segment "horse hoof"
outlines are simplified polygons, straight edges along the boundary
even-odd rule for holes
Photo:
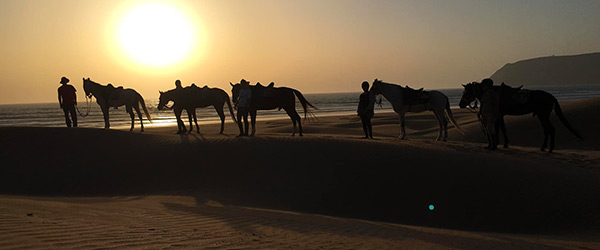
[[[444,138],[443,141],[446,142],[447,142],[447,138]]]
[[[541,152],[545,152],[545,149],[543,148],[540,149]]]

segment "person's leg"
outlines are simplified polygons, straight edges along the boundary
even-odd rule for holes
[[[239,136],[242,136],[243,134],[243,127],[242,122],[243,112],[243,108],[239,107],[238,106],[236,117],[237,115],[237,121],[240,133],[239,132]]]
[[[67,127],[71,127],[71,121],[69,117],[69,110],[64,104],[63,106],[63,110],[65,118],[65,120]]]
[[[372,114],[371,116],[367,116],[367,120],[366,118],[367,124],[368,134],[371,139],[373,139],[372,124],[371,125]]]
[[[78,127],[77,117],[76,108],[74,105],[70,107],[70,113],[73,124],[73,127]]]
[[[249,127],[248,116],[248,110],[247,108],[243,108],[243,113],[244,127],[245,125],[244,130],[244,135],[247,136],[248,136]]]
[[[362,115],[360,116],[363,129],[363,131],[365,135],[364,139],[365,138],[369,138],[368,126],[367,125],[368,121],[366,120],[368,120],[366,116],[364,115]]]

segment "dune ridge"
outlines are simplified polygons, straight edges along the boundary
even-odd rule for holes
[[[218,124],[200,126],[201,132],[177,136],[175,127],[150,127],[143,134],[117,130],[0,127],[0,157],[3,163],[0,173],[0,248],[159,248],[168,247],[193,248],[254,248],[431,249],[523,249],[540,248],[575,249],[600,247],[597,236],[600,228],[600,155],[592,142],[598,135],[588,117],[597,115],[600,98],[562,105],[568,120],[587,137],[584,142],[558,137],[565,131],[557,122],[557,151],[553,154],[539,152],[535,138],[537,121],[529,116],[509,118],[506,123],[514,146],[494,152],[484,151],[476,118],[465,110],[453,111],[458,121],[468,132],[464,137],[450,128],[450,142],[436,142],[437,124],[429,112],[407,116],[407,140],[396,139],[400,129],[394,114],[378,112],[373,122],[376,140],[363,140],[359,119],[355,116],[324,117],[313,123],[305,123],[305,137],[291,137],[291,122],[285,119],[259,122],[256,137],[236,137],[236,125],[226,123],[225,135],[218,135]],[[430,204],[436,205],[434,212],[427,209]]]

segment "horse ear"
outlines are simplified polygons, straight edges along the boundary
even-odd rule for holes
[[[460,84],[464,87],[466,87],[466,85],[464,84]]]
[[[159,90],[159,94],[163,95],[161,94],[165,93]]]
[[[230,82],[229,82],[232,87],[234,87],[234,85]]]

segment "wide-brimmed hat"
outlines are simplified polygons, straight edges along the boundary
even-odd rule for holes
[[[251,83],[245,80],[246,79],[241,79],[240,84],[248,84]]]
[[[65,84],[69,82],[70,80],[67,78],[63,76],[61,79],[60,83],[63,84]]]

